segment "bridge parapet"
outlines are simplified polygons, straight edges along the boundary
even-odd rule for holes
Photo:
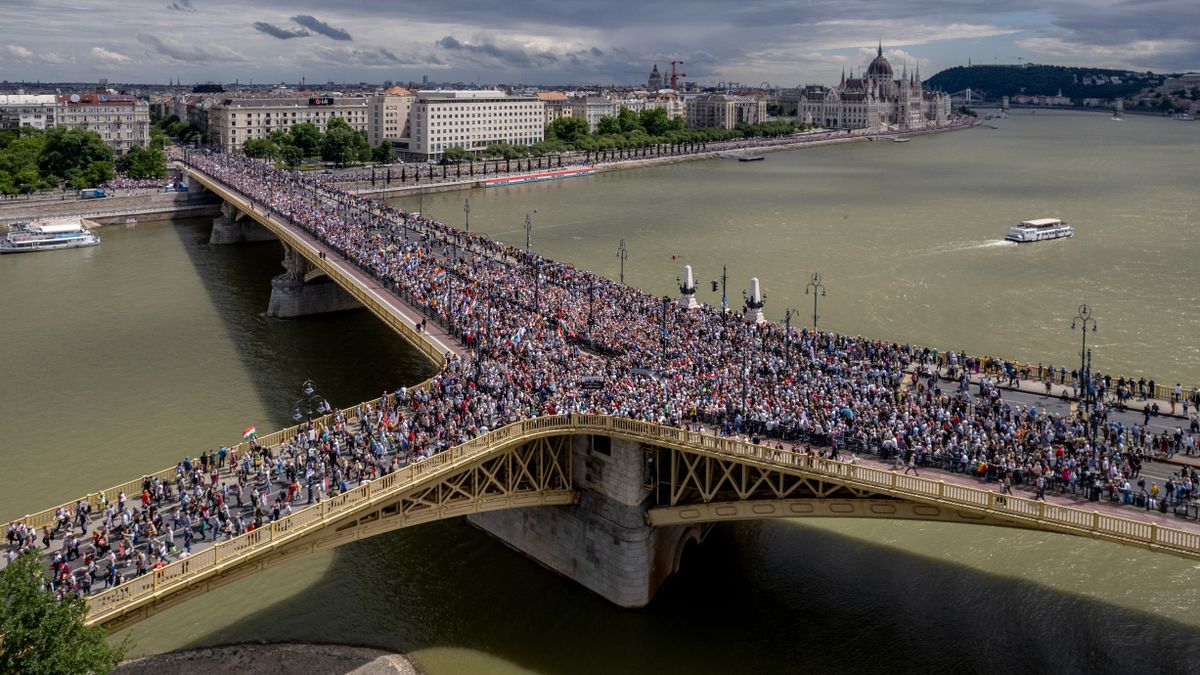
[[[1073,534],[1200,559],[1200,533],[1187,531],[938,481],[753,444],[743,441],[623,418],[576,414],[541,417],[515,422],[309,508],[299,510],[263,528],[231,540],[90,598],[88,622],[104,624],[117,619],[133,607],[169,596],[205,578],[263,556],[369,506],[381,504],[424,479],[448,475],[488,455],[541,438],[597,434],[674,451],[723,460],[736,459],[739,464],[835,484],[874,499],[881,497],[928,505],[989,517],[997,524]],[[906,517],[902,511],[891,517]]]

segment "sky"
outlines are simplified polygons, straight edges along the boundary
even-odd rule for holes
[[[194,82],[355,82],[411,81],[554,84],[643,84],[653,63],[668,72],[670,60],[679,60],[689,80],[711,85],[720,82],[781,86],[836,82],[843,70],[859,70],[872,58],[879,42],[895,67],[919,67],[923,78],[955,65],[1033,62],[1175,72],[1200,69],[1200,0],[751,0],[729,1],[597,0],[333,0],[0,0],[0,80],[33,81]]]

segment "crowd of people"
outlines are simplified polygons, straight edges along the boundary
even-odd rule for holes
[[[191,165],[242,194],[254,206],[291,221],[455,335],[462,343],[426,388],[393,392],[378,408],[362,407],[349,420],[337,412],[329,423],[303,425],[296,439],[275,447],[256,447],[240,457],[226,449],[178,464],[175,481],[148,480],[140,496],[122,497],[91,515],[85,503],[64,511],[52,527],[40,533],[20,525],[9,530],[9,556],[38,546],[51,550],[55,590],[63,594],[85,593],[100,581],[107,587],[189,554],[196,539],[231,538],[286,515],[295,505],[310,503],[440,452],[510,422],[545,415],[579,412],[622,417],[828,453],[872,453],[913,470],[932,464],[995,481],[1003,492],[1022,485],[1040,497],[1048,490],[1103,491],[1116,502],[1195,503],[1200,493],[1200,476],[1184,471],[1164,486],[1133,490],[1143,463],[1160,454],[1196,451],[1196,429],[1154,432],[1148,426],[1111,420],[1102,408],[1088,418],[1053,414],[1006,400],[999,385],[1014,375],[1011,363],[885,341],[759,323],[710,307],[691,309],[535,253],[349,193],[302,172],[280,172],[257,160],[227,155],[192,154]]]

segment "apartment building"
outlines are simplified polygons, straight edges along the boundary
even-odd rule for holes
[[[59,109],[56,96],[52,94],[40,95],[18,94],[0,95],[0,130],[11,130],[26,126],[43,130],[54,127]]]
[[[409,123],[411,109],[416,100],[416,96],[404,88],[395,86],[382,93],[369,97],[370,106],[368,136],[369,142],[373,147],[386,140],[408,138],[412,135]]]
[[[207,113],[208,127],[214,147],[224,152],[240,152],[246,140],[266,138],[275,130],[290,130],[293,125],[304,123],[314,124],[323,134],[329,121],[335,118],[343,118],[352,129],[369,134],[371,105],[367,97],[344,97],[313,96],[280,98],[226,98],[214,103]]]
[[[544,140],[545,115],[543,102],[534,96],[509,96],[498,90],[431,90],[416,92],[410,115],[410,132],[409,142],[400,144],[409,154],[427,158],[438,158],[445,149],[459,147],[469,152],[478,152],[495,143],[506,143],[516,145],[530,145]]]
[[[150,120],[148,104],[131,95],[94,93],[59,95],[55,98],[57,107],[54,125],[71,128],[79,128],[98,133],[107,145],[111,147],[116,155],[122,154],[135,146],[146,147],[149,143]]]
[[[734,129],[739,123],[754,124],[766,121],[766,100],[726,94],[706,94],[687,100],[686,115],[687,126],[695,128],[715,128]]]

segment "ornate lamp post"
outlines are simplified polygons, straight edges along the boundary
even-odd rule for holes
[[[469,198],[464,200],[465,227],[465,232],[469,235],[469,216],[471,211],[469,202]]]
[[[301,390],[302,397],[296,401],[292,417],[294,421],[298,423],[302,420],[306,420],[310,422],[314,415],[321,416],[330,412],[331,408],[325,399],[317,393],[315,384],[311,379],[307,379],[303,382]]]
[[[624,239],[621,239],[617,253],[617,257],[620,263],[620,283],[624,286],[624,269],[628,254]]]
[[[1091,397],[1090,352],[1086,346],[1088,327],[1090,322],[1092,332],[1097,332],[1098,328],[1095,320],[1092,316],[1092,311],[1087,304],[1080,304],[1077,315],[1072,321],[1071,330],[1078,328],[1081,330],[1081,365],[1079,371],[1079,379],[1082,390],[1078,398],[1086,416],[1088,411]]]
[[[531,214],[527,213],[524,223],[524,228],[526,235],[526,251],[528,252],[531,247],[531,239],[532,225]]]
[[[822,282],[822,278],[819,272],[813,272],[811,279],[805,290],[806,295],[811,293],[813,297],[813,310],[812,317],[814,332],[817,330],[818,315],[817,310],[818,294],[823,297],[826,295],[826,289]]]

